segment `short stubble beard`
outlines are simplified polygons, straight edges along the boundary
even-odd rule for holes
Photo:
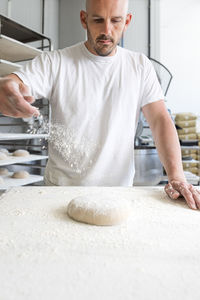
[[[116,50],[117,45],[119,42],[121,38],[120,36],[119,40],[115,43],[113,39],[113,38],[109,36],[103,35],[98,36],[95,44],[94,40],[93,40],[89,29],[87,25],[87,33],[88,41],[91,46],[96,53],[100,56],[108,56],[114,51],[112,50]],[[102,39],[106,40],[106,39],[111,41],[112,42],[112,46],[104,45],[101,46],[103,47],[97,47],[97,45],[96,44],[99,41],[97,40],[101,40]],[[107,48],[107,52],[106,50]]]

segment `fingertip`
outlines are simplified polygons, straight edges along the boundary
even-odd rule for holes
[[[40,116],[40,112],[37,108],[32,115],[34,117],[39,117]]]
[[[176,200],[182,195],[180,193],[176,192],[175,193],[174,192],[172,196],[174,200]]]
[[[192,208],[190,209],[197,210],[197,208],[195,204],[191,204],[190,206]]]
[[[30,96],[24,96],[24,98],[28,103],[33,104],[35,101],[34,97]]]

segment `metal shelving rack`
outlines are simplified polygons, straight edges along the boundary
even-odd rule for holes
[[[24,61],[32,59],[46,49],[50,51],[52,47],[51,39],[20,24],[0,14],[0,77],[8,74],[11,72],[18,70],[20,66],[18,62]],[[27,44],[33,42],[37,41],[41,41],[41,46],[36,48],[35,48]],[[45,47],[44,43],[48,44]]]
[[[29,179],[19,180],[14,180],[10,178],[10,174],[5,180],[5,184],[1,188],[6,189],[10,184],[15,186],[29,184],[40,181],[44,178],[40,175],[45,165],[42,163],[48,158],[47,151],[43,149],[46,144],[45,139],[49,136],[46,134],[29,134],[23,129],[27,129],[28,123],[21,119],[15,119],[1,115],[0,116],[0,148],[6,148],[10,151],[17,149],[24,149],[29,150],[31,154],[29,158],[25,160],[22,158],[0,161],[0,166],[6,166],[15,168],[11,169],[11,173],[18,170],[17,168],[22,165],[31,169],[37,174],[35,175],[30,175]],[[21,68],[20,62],[30,60],[41,53],[44,50],[52,51],[52,46],[51,39],[42,34],[32,30],[26,27],[3,15],[0,15],[0,76],[5,76]],[[50,114],[48,105],[46,99],[40,99],[39,103],[39,107],[44,113],[45,117],[49,118]],[[42,45],[36,48],[29,45],[29,43],[40,41]],[[7,132],[7,127],[10,130],[14,130],[14,132]]]
[[[199,178],[198,179],[196,183],[196,185],[200,185],[200,158],[199,160],[200,156],[200,146],[194,145],[187,146],[183,145],[181,145],[181,149],[190,151],[191,150],[196,150],[198,154],[198,160],[193,159],[189,160],[184,160],[183,158],[182,162],[186,164],[187,162],[188,166],[194,164],[194,163],[198,165],[198,175],[195,176]]]

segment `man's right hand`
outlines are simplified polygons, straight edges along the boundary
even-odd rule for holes
[[[28,118],[32,116],[39,116],[39,110],[31,105],[35,100],[30,94],[29,88],[21,81],[12,79],[12,76],[16,76],[17,77],[16,75],[11,75],[9,76],[4,78],[0,78],[0,111],[3,115],[18,118]]]

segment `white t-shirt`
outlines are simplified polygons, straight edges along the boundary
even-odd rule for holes
[[[115,55],[108,57],[97,56],[90,53],[83,42],[71,47],[56,51],[43,53],[30,62],[22,69],[16,73],[31,89],[35,99],[44,97],[49,99],[52,111],[52,127],[49,144],[49,159],[45,173],[46,180],[56,185],[84,185],[89,186],[93,185],[112,186],[132,186],[134,174],[134,137],[141,107],[149,103],[164,99],[162,91],[151,63],[145,55],[137,53],[118,47]]]

